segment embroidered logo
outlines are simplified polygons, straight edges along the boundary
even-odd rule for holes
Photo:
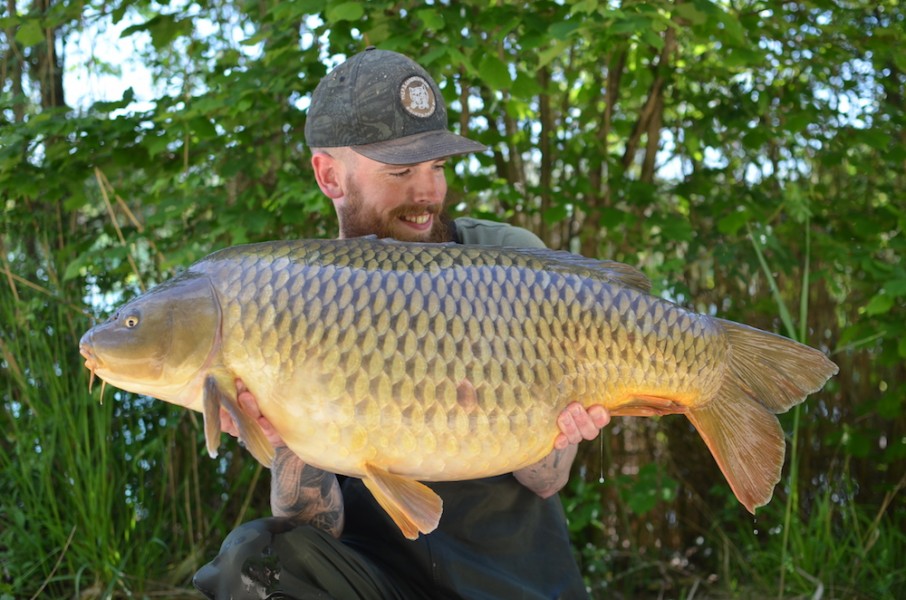
[[[434,94],[432,89],[425,79],[419,76],[412,76],[405,80],[402,85],[400,91],[400,96],[403,107],[409,113],[416,117],[425,118],[429,117],[434,114],[436,106]]]

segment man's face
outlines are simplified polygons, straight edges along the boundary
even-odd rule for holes
[[[384,164],[356,154],[345,178],[345,196],[336,204],[340,225],[340,235],[345,238],[373,235],[392,238],[402,241],[443,242],[452,240],[448,217],[443,212],[444,201],[447,189],[443,160],[401,166]]]

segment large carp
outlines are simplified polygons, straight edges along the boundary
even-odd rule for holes
[[[215,456],[220,440],[219,407],[225,407],[237,423],[242,441],[259,461],[270,466],[274,451],[258,425],[237,409],[235,379],[241,378],[290,449],[307,463],[328,471],[360,478],[410,539],[435,529],[442,510],[440,498],[419,481],[460,480],[506,473],[534,463],[552,451],[558,414],[571,402],[603,405],[615,416],[687,415],[703,437],[738,499],[751,511],[769,501],[780,476],[786,445],[776,414],[785,411],[819,389],[838,369],[821,352],[780,336],[688,310],[649,294],[649,280],[630,266],[555,251],[398,242],[373,239],[284,241],[233,247],[216,252],[126,305],[84,335],[79,346],[91,373],[118,387],[203,412],[208,451]]]

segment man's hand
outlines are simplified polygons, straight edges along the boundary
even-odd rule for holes
[[[285,447],[286,444],[268,420],[262,414],[255,398],[240,379],[236,379],[237,403],[243,412],[257,422],[275,449]],[[221,430],[235,437],[239,436],[238,427],[228,412],[222,406],[220,410]]]
[[[610,423],[610,413],[602,405],[593,405],[586,410],[579,402],[573,402],[564,409],[559,416],[557,421],[561,431],[556,438],[554,444],[555,449],[562,450],[571,444],[575,445],[584,440],[592,440],[599,434],[600,430]]]
[[[610,413],[602,405],[592,405],[587,411],[579,402],[573,402],[562,411],[557,420],[560,432],[555,439],[553,451],[538,462],[514,472],[514,476],[518,481],[541,497],[547,498],[559,492],[567,483],[571,466],[577,452],[579,441],[594,439],[610,421]]]

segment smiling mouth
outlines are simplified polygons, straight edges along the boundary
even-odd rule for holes
[[[431,220],[432,216],[430,213],[426,213],[419,215],[404,215],[399,218],[403,221],[419,225],[422,225],[427,223]]]

